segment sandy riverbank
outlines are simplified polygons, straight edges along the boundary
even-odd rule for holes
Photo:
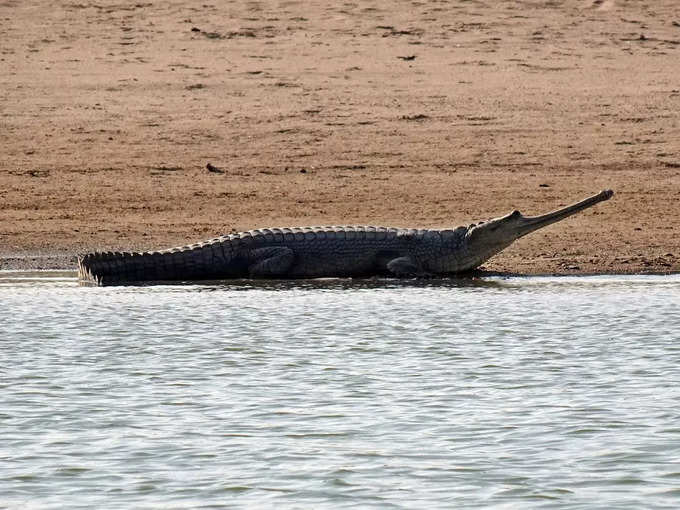
[[[526,237],[485,265],[488,270],[526,274],[549,273],[570,274],[680,271],[680,13],[674,0],[641,1],[360,2],[339,4],[323,2],[248,2],[197,6],[185,1],[154,3],[5,1],[0,6],[0,128],[0,268],[70,268],[78,252],[162,248],[256,227],[329,224],[379,224],[415,227],[457,226],[520,210],[528,215],[545,212],[610,187],[617,196],[580,215]],[[208,161],[223,173],[207,171]]]

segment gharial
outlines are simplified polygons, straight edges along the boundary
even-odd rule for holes
[[[78,262],[78,273],[80,281],[101,285],[112,285],[146,281],[176,281],[248,278],[292,279],[327,277],[365,277],[379,275],[402,277],[421,277],[459,273],[474,269],[524,235],[558,221],[612,197],[612,190],[605,190],[579,202],[543,215],[528,217],[516,210],[499,218],[453,229],[412,229],[371,226],[345,226],[261,229],[227,235],[200,243],[165,250],[140,253],[102,252],[80,256]]]

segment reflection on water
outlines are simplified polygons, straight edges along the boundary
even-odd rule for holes
[[[477,287],[488,288],[500,285],[508,277],[491,276],[487,277],[473,276],[460,277],[423,279],[369,278],[324,278],[301,280],[232,279],[228,280],[212,280],[165,282],[138,282],[118,285],[118,289],[129,288],[138,289],[158,286],[169,287],[181,287],[183,291],[241,290],[263,290],[326,289],[375,289],[447,287]],[[77,273],[72,271],[39,271],[35,272],[19,271],[0,271],[0,286],[13,287],[19,285],[59,285],[78,283],[84,287],[96,287],[95,285],[75,281]]]
[[[680,277],[488,277],[477,279],[406,281],[393,280],[243,281],[137,287],[79,287],[73,272],[24,273],[0,271],[0,368],[3,403],[0,407],[0,508],[158,508],[159,502],[169,507],[384,508],[624,508],[674,507],[680,492],[680,379],[679,375]]]

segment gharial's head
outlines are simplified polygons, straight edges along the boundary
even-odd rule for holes
[[[612,197],[614,193],[610,190],[604,190],[599,193],[574,204],[543,215],[530,217],[524,216],[516,210],[507,215],[484,222],[470,227],[466,234],[467,245],[470,252],[479,253],[483,259],[480,263],[507,247],[514,241],[533,231],[554,223]]]

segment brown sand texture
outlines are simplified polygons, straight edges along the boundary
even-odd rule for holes
[[[76,254],[94,250],[136,250],[164,248],[258,227],[351,224],[415,227],[451,227],[496,217],[517,209],[528,215],[546,212],[611,187],[617,193],[611,200],[522,239],[484,265],[487,270],[526,274],[673,272],[680,270],[680,8],[677,0],[598,0],[306,1],[164,2],[0,0],[0,268],[73,268]]]

